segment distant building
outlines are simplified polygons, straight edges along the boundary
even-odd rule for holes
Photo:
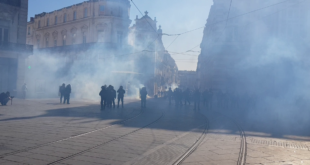
[[[144,82],[149,91],[150,95],[157,95],[161,92],[167,90],[167,88],[177,83],[177,75],[178,69],[176,64],[174,60],[168,52],[166,51],[162,41],[162,30],[160,25],[157,29],[157,22],[156,18],[153,19],[148,16],[148,12],[146,11],[144,16],[141,18],[136,17],[135,23],[130,29],[130,38],[129,43],[134,46],[137,52],[142,50],[142,52],[138,54],[137,64],[139,72],[143,74],[142,82]]]
[[[27,31],[27,44],[34,45],[35,49],[51,50],[53,52],[66,52],[74,51],[74,49],[78,47],[77,52],[91,47],[96,43],[110,51],[114,52],[127,43],[128,28],[131,22],[129,18],[130,4],[128,0],[117,0],[113,1],[109,0],[100,1],[96,0],[89,0],[82,3],[77,4],[54,11],[47,13],[45,12],[37,15],[28,22]]]
[[[188,88],[193,89],[196,87],[197,87],[197,78],[196,71],[180,71],[178,72],[179,82],[179,88],[184,89]]]
[[[137,18],[134,25],[130,28],[131,20],[129,19],[130,9],[130,4],[129,0],[88,0],[88,1],[48,13],[42,13],[37,15],[28,22],[27,37],[27,44],[34,44],[34,55],[37,52],[42,53],[46,52],[56,56],[65,56],[68,64],[63,70],[70,68],[70,64],[78,60],[88,60],[96,55],[100,58],[91,59],[104,63],[113,63],[113,60],[125,63],[133,60],[133,64],[128,67],[128,70],[117,70],[113,73],[119,74],[124,82],[129,86],[133,84],[132,80],[125,76],[138,78],[140,83],[148,87],[149,95],[153,95],[165,90],[169,86],[176,83],[178,69],[174,60],[165,49],[161,39],[162,35],[162,30],[160,26],[157,30],[157,21],[150,18],[147,12],[141,19]],[[44,88],[46,80],[39,80],[33,83],[32,89],[37,88],[39,92]],[[33,82],[34,77],[28,80]]]
[[[31,55],[33,50],[32,46],[26,45],[27,13],[28,15],[28,0],[11,0],[7,1],[0,1],[0,92],[10,91],[12,96],[20,96],[25,77],[25,73],[28,67],[25,64],[25,60],[27,56]]]
[[[214,4],[211,8],[204,32],[204,36],[201,45],[201,51],[197,68],[197,76],[199,84],[203,88],[212,88],[224,90],[237,90],[242,91],[246,84],[253,84],[252,88],[247,90],[249,91],[262,84],[254,81],[255,77],[263,77],[258,73],[257,67],[250,68],[253,70],[242,69],[249,64],[254,64],[262,61],[249,61],[253,56],[252,60],[258,57],[263,57],[273,50],[271,46],[279,44],[287,44],[290,48],[298,50],[301,56],[309,52],[307,44],[310,42],[310,36],[308,23],[310,13],[308,7],[310,4],[308,1],[302,2],[286,1],[288,2],[278,4],[277,0],[263,1],[258,0],[248,1],[234,1],[230,10],[230,0],[214,0]],[[264,79],[270,80],[267,85],[274,84],[270,89],[281,88],[281,85],[275,85],[282,82],[277,82],[273,81],[273,76]],[[275,72],[272,65],[269,73]],[[263,8],[265,10],[256,10]],[[277,54],[282,52],[273,52]],[[254,10],[255,12],[247,13]],[[228,15],[228,10],[231,13]],[[263,7],[270,6],[267,8]]]

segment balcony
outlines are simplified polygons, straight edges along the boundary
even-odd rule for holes
[[[14,52],[18,52],[26,54],[32,54],[33,52],[33,47],[32,45],[20,44],[16,43],[4,42],[0,42],[0,51],[7,51]]]

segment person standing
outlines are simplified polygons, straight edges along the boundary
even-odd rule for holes
[[[65,87],[66,87],[64,83],[63,82],[62,86],[59,87],[60,101],[61,104],[62,102],[62,98],[64,98]]]
[[[112,96],[111,97],[112,101],[111,102],[114,109],[115,109],[115,103],[116,95],[116,91],[112,85],[111,87],[111,92]]]
[[[191,104],[190,99],[191,92],[189,88],[188,88],[183,92],[184,98],[184,102],[186,106],[188,102],[189,106]]]
[[[118,94],[118,104],[117,108],[119,108],[119,106],[120,100],[122,103],[122,109],[123,107],[124,94],[126,93],[124,89],[123,90],[123,86],[120,86],[120,87],[117,92]]]
[[[101,103],[100,101],[101,105],[101,111],[105,110],[106,102],[106,86],[102,86],[101,89],[100,93],[99,94],[101,98]]]
[[[173,97],[173,92],[171,88],[171,86],[168,91],[168,92],[169,105],[171,105],[172,95]]]
[[[194,99],[194,110],[198,109],[199,111],[200,109],[200,96],[201,94],[198,88],[196,88],[193,95]]]
[[[25,82],[22,88],[23,94],[23,96],[22,96],[24,100],[26,99],[26,95],[27,89],[28,91],[27,84]]]
[[[146,104],[147,92],[146,87],[143,87],[140,92],[141,102],[141,108],[146,108]]]
[[[63,104],[65,104],[67,101],[67,104],[70,104],[70,98],[71,90],[71,86],[72,85],[68,84],[65,89],[64,94],[64,100]]]

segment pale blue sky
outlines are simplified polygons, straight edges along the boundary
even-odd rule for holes
[[[213,3],[213,0],[151,0],[133,0],[138,7],[143,12],[147,10],[151,18],[157,17],[158,25],[161,25],[164,33],[173,34],[180,33],[200,27],[204,26],[208,17],[209,12],[210,8]],[[192,48],[200,44],[202,39],[203,33],[203,29],[201,29],[196,31],[179,36],[175,42],[168,48],[167,48],[170,44],[176,37],[170,37],[164,36],[163,41],[167,49],[172,52],[179,52],[183,53]],[[29,0],[29,12],[28,17],[32,17],[36,14],[53,11],[68,6],[85,1],[86,0]],[[179,70],[196,70],[198,55],[200,53],[185,53],[189,55],[172,54],[172,57],[176,60]],[[131,8],[131,13],[130,17],[133,21],[138,14],[140,18],[141,15],[134,6],[132,3]],[[193,50],[200,51],[200,47],[197,47]]]

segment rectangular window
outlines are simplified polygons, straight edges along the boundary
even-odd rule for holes
[[[0,42],[4,41],[3,40],[2,38],[3,38],[2,32],[3,34],[3,30],[4,29],[0,28]]]
[[[64,14],[63,22],[65,23],[67,20],[67,14]]]
[[[76,20],[76,11],[74,11],[73,18],[73,20]]]
[[[38,28],[40,28],[40,20],[38,23]]]
[[[57,40],[54,40],[54,47],[57,47]]]
[[[48,37],[47,39],[46,37],[45,46],[48,47],[49,47]]]
[[[86,41],[86,36],[83,36],[83,42],[85,45]]]
[[[105,9],[103,5],[100,5],[99,8],[99,15],[104,15],[104,9]]]
[[[38,38],[37,43],[37,48],[40,48],[40,40]]]
[[[49,26],[49,18],[47,18],[47,24],[45,25]]]
[[[4,29],[4,33],[3,37],[4,35],[3,40],[5,42],[9,42],[9,30],[8,29]]]
[[[58,18],[59,17],[55,16],[55,25],[57,25]]]
[[[28,29],[28,35],[32,34],[30,32],[31,28],[29,26]]]
[[[84,10],[84,17],[85,19],[88,15],[88,9],[86,7]]]

